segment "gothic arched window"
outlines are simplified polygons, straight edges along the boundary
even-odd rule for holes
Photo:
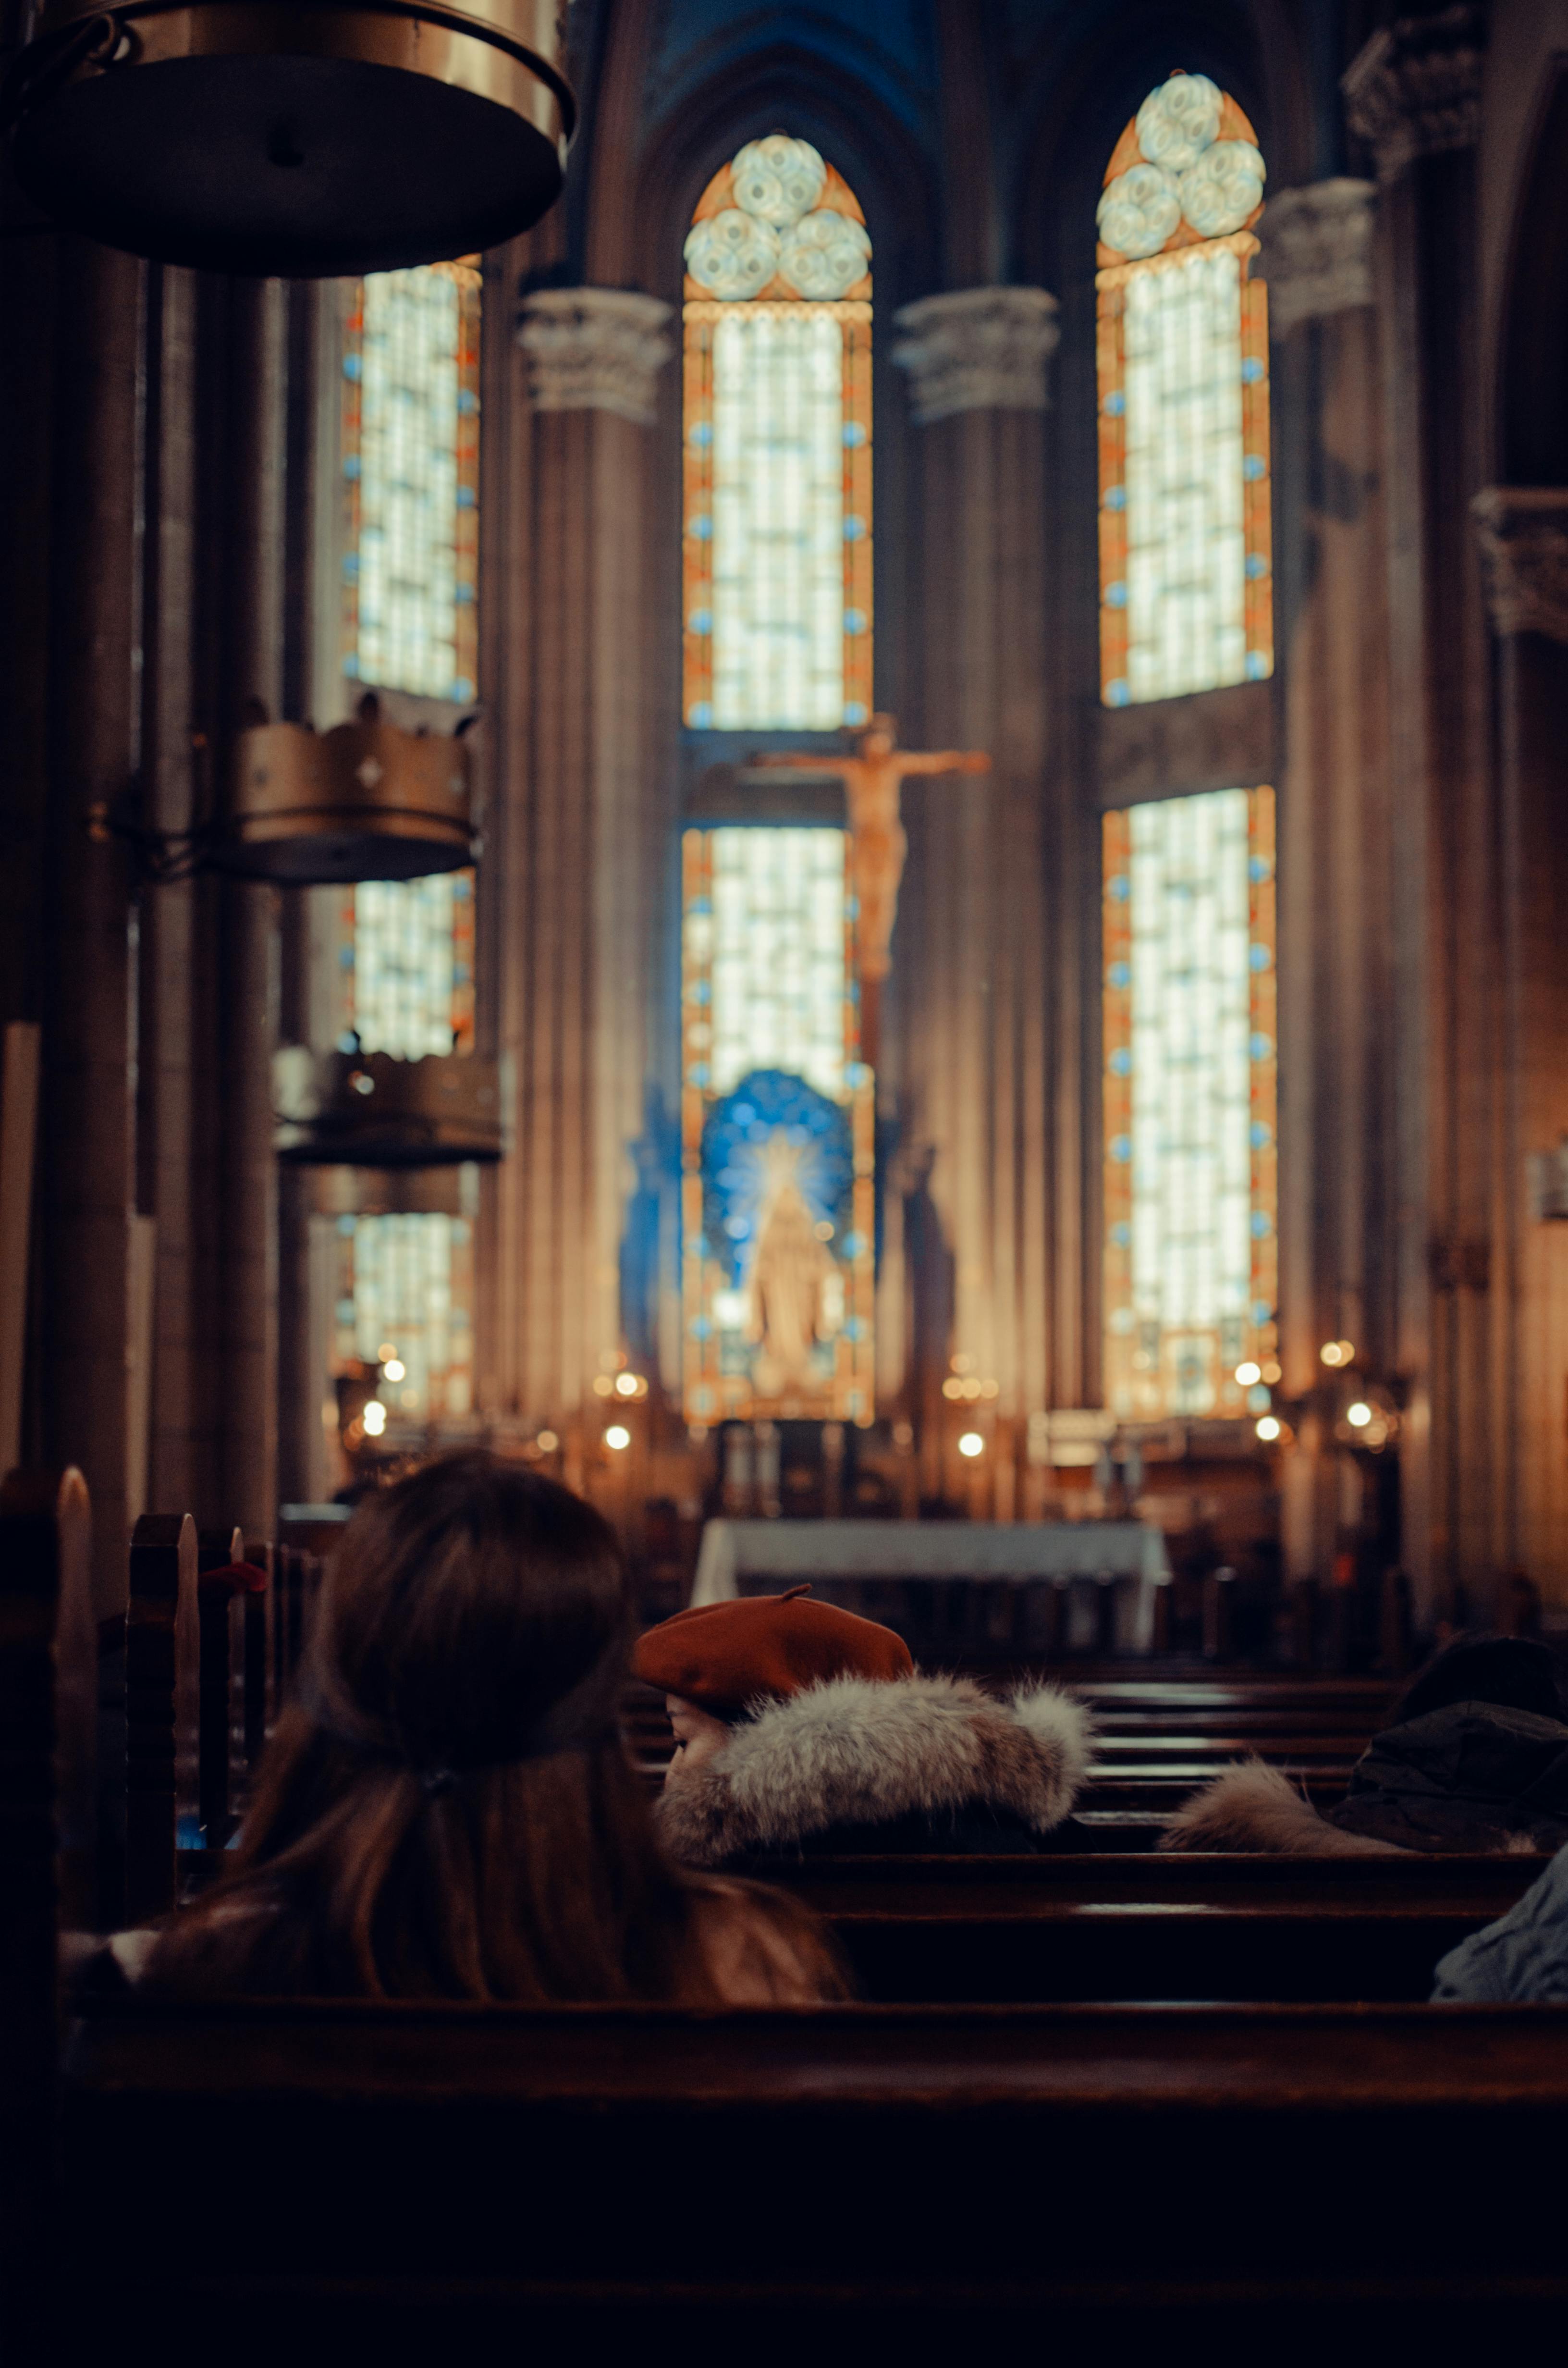
[[[372,275],[350,286],[343,344],[340,438],[342,504],[341,660],[348,683],[466,706],[477,694],[477,643],[480,270],[464,261]],[[390,1428],[467,1415],[472,1398],[472,1226],[464,1216],[413,1212],[340,1218],[334,1326],[336,1359],[381,1365]],[[346,893],[339,921],[339,1017],[345,1042],[406,1059],[473,1049],[473,878],[466,871],[408,882],[366,882]]]
[[[1105,1404],[1121,1420],[1198,1415],[1256,1420],[1276,1437],[1270,1394],[1278,1379],[1277,1024],[1274,791],[1264,785],[1156,799],[1104,815],[1103,930]],[[1267,676],[1273,668],[1266,288],[1248,277],[1266,170],[1251,126],[1236,104],[1203,75],[1176,74],[1149,96],[1113,152],[1097,212],[1102,700],[1114,707],[1219,689]]]
[[[778,133],[744,145],[707,187],[686,243],[685,366],[684,718],[692,728],[831,730],[866,723],[871,709],[871,516],[870,246],[859,204],[838,173],[807,142]]]
[[[1237,104],[1203,75],[1176,74],[1149,96],[1114,149],[1098,207],[1098,361],[1102,700],[1115,707],[1267,677],[1273,670],[1267,287],[1249,277],[1266,169],[1252,127]]]

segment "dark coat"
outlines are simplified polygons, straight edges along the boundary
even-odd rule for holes
[[[1415,1850],[1453,1852],[1506,1850],[1513,1843],[1552,1851],[1568,1842],[1568,1725],[1528,1711],[1472,1700],[1449,1704],[1377,1736],[1353,1770],[1348,1796],[1330,1814],[1332,1823],[1343,1831]]]
[[[1502,2003],[1568,2003],[1568,1851],[1565,1848],[1507,1915],[1469,1937],[1439,1961],[1433,1998],[1435,2002]]]

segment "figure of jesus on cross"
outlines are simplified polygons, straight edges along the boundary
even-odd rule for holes
[[[849,838],[848,881],[858,906],[857,944],[860,987],[860,1046],[863,1061],[875,1068],[880,1048],[881,988],[891,969],[891,944],[908,842],[901,816],[901,791],[904,777],[954,772],[981,773],[990,770],[991,757],[980,751],[914,751],[898,748],[895,717],[878,712],[856,740],[852,755],[840,757],[803,751],[762,753],[748,758],[748,767],[774,768],[802,778],[837,777],[845,785]]]

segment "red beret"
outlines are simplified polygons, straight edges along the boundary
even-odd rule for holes
[[[913,1675],[914,1664],[906,1644],[893,1631],[829,1604],[808,1600],[810,1587],[801,1585],[780,1596],[746,1597],[687,1610],[642,1634],[633,1652],[633,1672],[647,1684],[718,1714],[732,1713],[757,1696],[788,1697],[818,1681],[848,1676],[885,1682]]]

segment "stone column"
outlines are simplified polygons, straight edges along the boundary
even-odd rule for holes
[[[1046,530],[1041,417],[1047,404],[1047,362],[1057,342],[1056,300],[1038,288],[984,287],[943,293],[903,309],[894,359],[905,369],[921,439],[916,617],[901,729],[907,745],[984,748],[994,760],[991,774],[909,783],[904,791],[911,848],[896,933],[885,1087],[898,1124],[906,1186],[917,1186],[924,1247],[910,1280],[915,1320],[899,1327],[919,1348],[903,1380],[905,1403],[920,1426],[922,1493],[960,1497],[971,1485],[954,1452],[961,1428],[988,1433],[983,1507],[1001,1520],[1032,1509],[1018,1492],[1028,1417],[1049,1404],[1047,1178],[1050,1167],[1045,946],[1049,928],[1042,827]],[[949,1402],[940,1394],[953,1356],[985,1395]]]
[[[124,848],[92,816],[122,798],[138,766],[139,572],[142,494],[139,446],[143,269],[133,260],[70,235],[59,241],[57,380],[51,543],[46,915],[38,1221],[42,1242],[34,1336],[38,1417],[29,1443],[41,1463],[80,1464],[93,1494],[95,1572],[100,1603],[123,1602],[128,1472],[129,1236],[134,1201],[133,923]]]
[[[199,885],[188,880],[160,884],[142,896],[139,1085],[142,1120],[139,1204],[154,1227],[155,1270],[147,1504],[158,1511],[195,1508],[206,1477],[200,1445],[214,1392],[203,1367],[207,1343],[195,1241],[195,1144],[199,1132],[193,1024],[193,967]],[[194,746],[198,518],[197,417],[197,280],[189,271],[155,268],[149,270],[148,519],[146,563],[146,662],[143,673],[143,800],[152,826],[173,834],[188,831],[199,810],[199,753]]]
[[[1498,1317],[1492,1284],[1500,1169],[1498,847],[1486,741],[1484,621],[1467,505],[1482,481],[1474,220],[1483,34],[1481,10],[1464,6],[1386,27],[1371,38],[1344,78],[1350,130],[1374,156],[1381,188],[1374,267],[1383,384],[1389,629],[1392,1157],[1399,1201],[1392,1288],[1393,1362],[1406,1396],[1400,1444],[1403,1548],[1421,1616],[1443,1620],[1487,1599],[1498,1546]]]
[[[1271,197],[1259,227],[1273,339],[1274,472],[1280,496],[1276,557],[1278,654],[1285,756],[1279,791],[1281,1354],[1286,1398],[1312,1401],[1283,1472],[1285,1568],[1289,1578],[1327,1577],[1336,1549],[1358,1542],[1341,1533],[1342,1459],[1334,1452],[1321,1343],[1349,1338],[1369,1372],[1389,1380],[1397,1363],[1392,1257],[1396,1201],[1390,1087],[1392,991],[1387,691],[1388,636],[1381,359],[1373,282],[1374,184],[1337,177]]]
[[[265,883],[232,880],[218,884],[214,953],[221,1021],[218,1042],[220,1238],[218,1247],[218,1371],[222,1376],[213,1509],[220,1522],[238,1521],[249,1536],[274,1534],[278,1427],[278,1178],[272,1139],[271,1060],[278,1037],[278,891]],[[214,703],[221,763],[225,764],[254,700],[278,717],[283,702],[287,313],[282,282],[248,280],[229,287],[222,356],[226,433],[218,443],[230,477],[219,564],[227,581]]]
[[[515,470],[510,521],[523,561],[513,588],[512,663],[528,672],[503,698],[491,913],[500,938],[499,1048],[516,1077],[514,1143],[498,1181],[493,1417],[532,1432],[548,1426],[563,1441],[566,1474],[578,1486],[593,1481],[599,1433],[592,1380],[619,1346],[619,1259],[625,1201],[634,1183],[630,1147],[642,1130],[650,906],[655,877],[648,645],[651,606],[649,457],[660,373],[671,352],[668,305],[633,291],[587,286],[527,295],[517,335],[527,371],[531,448]]]
[[[1568,489],[1486,488],[1472,504],[1486,574],[1496,650],[1496,757],[1502,819],[1502,885],[1505,1030],[1499,1050],[1506,1096],[1500,1199],[1503,1207],[1494,1283],[1506,1314],[1500,1560],[1523,1568],[1559,1604],[1568,1600],[1568,1457],[1564,1452],[1564,1373],[1568,1369],[1568,1226],[1543,1221],[1526,1192],[1528,1155],[1552,1150],[1568,1133],[1568,1076],[1562,1053],[1568,1037],[1568,844],[1562,827],[1562,754],[1568,733]]]

